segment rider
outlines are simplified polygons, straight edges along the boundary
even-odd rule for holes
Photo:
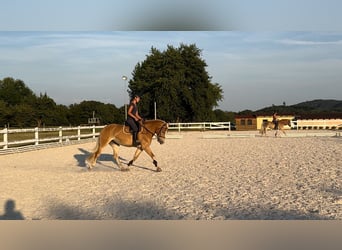
[[[133,146],[137,146],[141,144],[140,143],[137,139],[137,135],[139,131],[140,126],[139,121],[142,120],[142,119],[139,114],[137,104],[140,100],[140,96],[136,95],[132,98],[127,113],[127,118],[126,122],[130,127],[132,129],[133,137]]]
[[[278,121],[278,116],[277,112],[274,112],[272,116],[273,120],[272,118],[272,122],[274,125],[274,129],[277,130],[278,129],[278,125],[279,119]]]

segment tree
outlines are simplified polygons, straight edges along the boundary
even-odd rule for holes
[[[58,116],[57,110],[57,106],[54,100],[47,95],[46,93],[44,94],[40,93],[40,96],[36,98],[35,105],[34,104],[35,112],[35,119],[37,122],[37,126],[40,127],[44,124],[44,125],[51,126],[59,124],[55,122],[57,121],[56,116]]]
[[[10,115],[9,110],[5,101],[0,99],[0,126],[1,126],[7,126],[7,124],[9,121]],[[0,128],[1,130],[2,128],[0,127]]]
[[[79,104],[73,104],[69,106],[70,113],[69,114],[69,120],[72,125],[87,124],[88,122],[88,118],[91,118],[93,116],[93,112],[95,112],[95,116],[100,119],[101,124],[118,123],[122,123],[123,125],[124,119],[124,114],[123,109],[121,113],[121,111],[114,106],[116,105],[108,104],[104,104],[100,102],[94,101],[84,101]]]
[[[8,124],[21,127],[30,126],[34,126],[34,119],[35,115],[34,108],[34,104],[36,97],[32,90],[28,88],[22,80],[16,80],[12,78],[8,77],[0,81],[0,95],[1,109],[4,111],[0,113],[0,121],[2,126],[8,125]]]
[[[214,109],[215,118],[211,121],[220,122],[225,122],[229,121],[231,122],[235,122],[235,113],[233,112],[224,111],[220,109],[216,109],[215,111]]]
[[[32,106],[24,103],[23,104],[19,104],[13,107],[12,114],[12,120],[15,126],[22,128],[25,127],[35,127],[36,125],[36,123],[34,119],[34,110]]]
[[[129,82],[130,96],[132,97],[136,94],[140,95],[142,98],[139,104],[139,110],[142,115],[150,118],[154,117],[154,102],[157,102],[157,114],[159,118],[169,121],[182,121],[186,122],[197,121],[205,121],[212,120],[215,116],[213,109],[223,97],[223,89],[216,83],[211,83],[211,78],[205,68],[207,65],[201,57],[201,50],[197,48],[195,44],[189,45],[181,44],[179,48],[168,45],[167,50],[162,52],[152,47],[150,53],[144,61],[136,65],[133,73],[133,77]]]
[[[22,80],[16,80],[12,78],[8,77],[2,80],[2,82],[0,79],[0,100],[5,100],[8,105],[12,106],[25,103],[27,104],[29,103],[33,103],[36,97],[32,90],[28,88]]]

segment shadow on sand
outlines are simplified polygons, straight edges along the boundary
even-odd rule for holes
[[[49,208],[48,213],[48,219],[76,220],[109,220],[113,219],[120,220],[165,220],[180,219],[183,217],[172,211],[162,208],[151,202],[141,202],[116,200],[106,205],[93,208],[89,208],[85,209],[80,207],[75,206],[71,206],[60,203]]]
[[[86,209],[80,207],[67,205],[60,203],[48,209],[48,219],[79,220],[105,220],[109,219],[120,220],[206,220],[211,219],[228,220],[327,220],[331,219],[318,214],[318,211],[304,213],[296,210],[286,211],[280,209],[268,208],[257,208],[249,207],[248,211],[244,209],[231,207],[226,209],[215,209],[210,212],[211,214],[210,218],[206,216],[208,209],[205,205],[200,209],[194,213],[188,214],[183,211],[166,208],[151,202],[127,201],[114,198],[113,201],[103,206],[91,207]]]
[[[92,153],[82,148],[78,148],[80,152],[80,154],[75,154],[74,157],[77,160],[79,168],[80,167],[87,167],[86,164],[86,158]],[[102,154],[98,157],[97,161],[106,162],[111,162],[115,164],[116,164],[112,154]],[[127,160],[121,157],[119,157],[120,161],[124,162],[122,163],[128,162]]]
[[[112,154],[102,154],[98,157],[97,161],[97,165],[91,170],[97,171],[104,170],[104,168],[114,170],[120,170]],[[80,152],[80,154],[75,154],[74,157],[77,161],[78,163],[77,165],[82,168],[86,168],[87,167],[86,162],[86,158],[92,153],[82,148],[78,148]],[[154,169],[146,167],[133,164],[132,167],[134,167],[149,171],[156,172],[156,169]],[[122,164],[127,165],[129,161],[126,159],[119,156],[119,160],[120,160]],[[108,163],[109,162],[111,164],[106,164],[106,162]]]
[[[0,220],[23,220],[25,219],[23,215],[22,215],[20,211],[16,211],[15,208],[15,201],[10,199],[6,201],[5,206],[5,212],[4,214],[0,216]]]

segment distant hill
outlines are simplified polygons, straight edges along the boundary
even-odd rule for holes
[[[311,110],[317,112],[342,112],[342,101],[336,100],[327,100],[317,99],[319,100],[315,100],[303,102],[292,106],[293,107],[297,109]]]
[[[307,101],[292,105],[288,106],[284,105],[275,105],[258,110],[253,112],[253,113],[258,115],[271,114],[275,111],[279,114],[291,114],[303,118],[317,118],[315,117],[324,118],[342,118],[342,100],[332,100],[316,99],[318,100]]]

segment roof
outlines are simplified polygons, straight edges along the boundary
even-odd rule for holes
[[[272,114],[260,114],[256,115],[251,114],[247,115],[235,115],[235,118],[240,119],[242,119],[255,118],[255,119],[259,117],[272,117]],[[290,114],[278,114],[279,117],[288,116],[293,116],[293,117],[296,115]]]

